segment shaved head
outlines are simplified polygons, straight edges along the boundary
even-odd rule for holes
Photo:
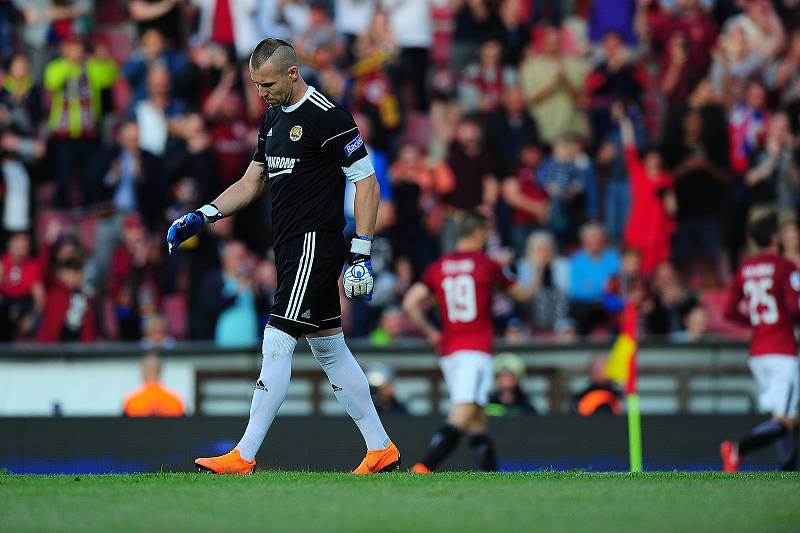
[[[257,71],[262,65],[268,61],[274,65],[279,72],[286,72],[290,67],[298,65],[298,61],[295,51],[291,45],[285,41],[278,39],[268,38],[263,40],[257,45],[252,54],[250,60],[250,68]]]
[[[284,40],[268,38],[258,44],[251,55],[249,67],[251,78],[258,90],[259,97],[263,99],[271,106],[275,105],[288,106],[300,99],[303,95],[307,87],[299,73],[299,63],[295,51],[291,45]]]

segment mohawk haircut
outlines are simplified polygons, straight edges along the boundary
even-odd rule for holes
[[[256,70],[269,61],[277,67],[280,72],[284,72],[292,66],[298,66],[298,60],[294,48],[287,42],[280,39],[268,38],[261,41],[255,48],[250,59],[250,67]]]

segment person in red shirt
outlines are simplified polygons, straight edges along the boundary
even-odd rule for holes
[[[720,446],[724,472],[737,472],[742,457],[759,448],[776,442],[781,467],[785,470],[795,470],[798,393],[800,378],[798,374],[797,345],[794,329],[800,318],[800,272],[794,264],[779,255],[777,216],[773,213],[750,222],[748,232],[759,249],[759,253],[743,262],[731,286],[725,317],[753,327],[749,365],[759,389],[759,408],[772,414],[771,419],[757,426],[745,437],[737,442],[725,441]]]
[[[123,223],[122,242],[112,256],[107,283],[107,294],[113,303],[119,336],[122,340],[139,340],[141,336],[141,327],[142,319],[153,314],[158,309],[161,296],[158,283],[159,263],[157,251],[149,240],[141,219],[136,215],[132,214],[125,217]]]
[[[403,307],[409,318],[441,355],[440,364],[449,392],[451,407],[447,421],[434,435],[431,446],[423,460],[412,467],[412,472],[428,473],[435,469],[455,448],[463,433],[467,433],[480,470],[489,471],[496,470],[496,460],[492,441],[486,433],[486,415],[484,410],[494,378],[491,358],[493,337],[491,300],[494,290],[505,290],[514,300],[525,301],[533,297],[532,290],[512,281],[503,271],[500,265],[487,257],[484,252],[488,234],[486,217],[473,212],[467,212],[460,224],[456,249],[428,267],[420,282],[415,283],[406,294]],[[442,328],[437,328],[427,319],[423,310],[423,304],[433,297],[440,311]]]
[[[537,180],[537,170],[543,158],[541,148],[535,141],[531,140],[523,144],[520,157],[520,164],[516,175],[503,180],[501,192],[504,200],[513,209],[512,220],[512,241],[516,254],[521,257],[525,255],[525,250],[528,236],[534,231],[546,227],[549,221],[549,197],[539,184]]]
[[[675,224],[673,216],[677,209],[673,186],[673,177],[663,170],[661,153],[655,146],[645,149],[643,161],[637,151],[633,125],[621,105],[617,102],[612,109],[613,117],[619,122],[625,160],[631,188],[631,207],[624,233],[624,241],[626,246],[638,251],[641,257],[642,274],[648,276],[653,273],[657,265],[670,259],[671,239],[675,229]]]
[[[2,331],[2,340],[12,340],[18,338],[26,338],[34,332],[34,327],[44,307],[45,295],[40,262],[36,259],[30,257],[30,238],[27,233],[22,232],[14,234],[9,238],[5,254],[0,259],[0,303],[2,307],[2,323],[0,327]]]
[[[57,266],[54,283],[47,292],[46,303],[41,324],[36,336],[36,342],[47,343],[77,341],[84,342],[93,342],[96,338],[96,328],[93,299],[83,289],[84,272],[81,261],[75,258],[71,258],[64,261]]]

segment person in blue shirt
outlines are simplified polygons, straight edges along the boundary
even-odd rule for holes
[[[615,249],[606,247],[605,231],[602,225],[595,223],[590,223],[582,227],[580,233],[581,249],[570,257],[570,281],[568,294],[570,302],[570,315],[576,322],[578,335],[587,335],[597,327],[607,322],[608,314],[602,302],[610,279],[619,273],[621,265],[620,253]]]
[[[550,199],[550,228],[561,246],[573,244],[579,227],[588,220],[592,220],[598,215],[598,194],[597,181],[593,165],[587,155],[583,153],[580,139],[573,136],[565,136],[554,143],[552,155],[541,164],[537,171],[537,181]]]

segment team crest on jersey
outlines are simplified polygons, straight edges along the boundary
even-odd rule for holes
[[[302,136],[303,130],[302,126],[298,125],[294,125],[291,129],[289,133],[290,140],[294,142],[299,141]]]

